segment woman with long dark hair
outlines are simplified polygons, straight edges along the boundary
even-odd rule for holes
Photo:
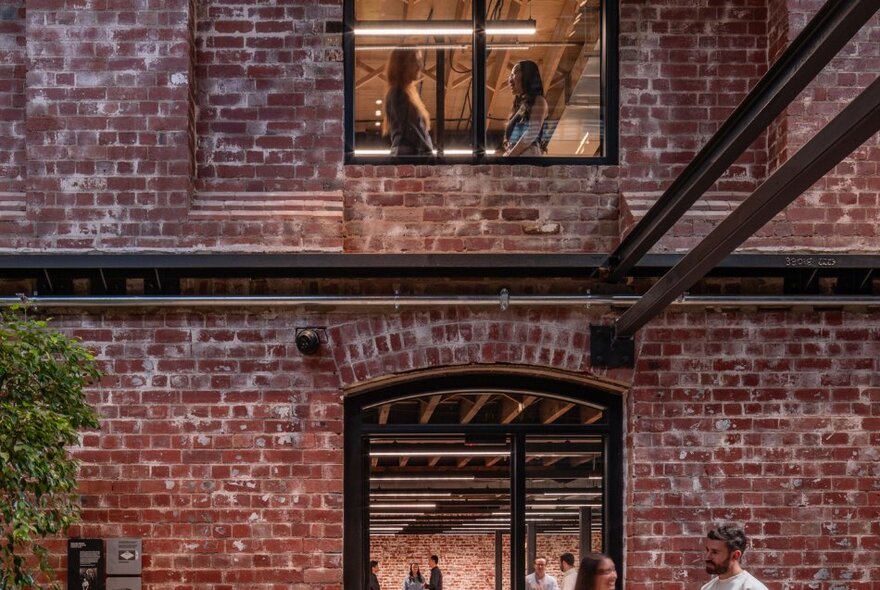
[[[535,61],[523,60],[514,65],[508,79],[508,83],[514,95],[513,106],[505,128],[504,156],[540,156],[545,152],[543,133],[544,122],[548,114],[548,105],[543,95],[544,91],[539,69]]]
[[[420,571],[419,565],[415,562],[410,565],[409,572],[404,582],[404,590],[423,590],[425,584],[425,580]]]
[[[598,553],[588,553],[581,561],[575,584],[575,590],[614,590],[617,579],[617,574],[614,562],[611,558],[604,554]]]
[[[417,86],[421,76],[423,65],[422,51],[410,48],[397,48],[391,51],[386,69],[387,90],[386,88],[383,128],[383,134],[391,138],[391,155],[433,155],[433,144],[429,133],[430,125],[430,116],[419,94]]]

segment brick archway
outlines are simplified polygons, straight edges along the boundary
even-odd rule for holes
[[[615,369],[593,368],[590,363],[590,324],[607,320],[598,313],[582,310],[560,309],[477,311],[460,308],[446,308],[430,311],[406,311],[342,322],[328,329],[341,387],[346,390],[400,375],[431,369],[490,365],[494,367],[513,366],[528,367],[532,370],[554,371],[568,379],[585,379],[604,389],[620,391],[631,386],[634,373],[632,369]]]

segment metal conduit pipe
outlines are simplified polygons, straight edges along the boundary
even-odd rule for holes
[[[7,306],[24,303],[37,308],[78,308],[82,309],[212,307],[315,307],[338,308],[399,308],[459,306],[506,309],[510,307],[600,307],[628,308],[639,300],[640,296],[596,295],[531,295],[513,296],[503,289],[499,295],[427,296],[243,296],[229,297],[207,296],[126,296],[36,297],[30,298],[0,297],[0,305]],[[670,307],[714,307],[727,308],[750,307],[775,308],[804,307],[880,307],[880,296],[693,296],[685,295],[670,303]]]

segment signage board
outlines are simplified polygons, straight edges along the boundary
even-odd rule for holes
[[[111,576],[140,576],[142,572],[142,540],[135,538],[106,539],[106,548],[107,574]]]
[[[104,581],[105,575],[105,563],[102,539],[68,539],[68,590],[105,590]]]

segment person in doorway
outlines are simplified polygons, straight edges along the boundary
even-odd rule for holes
[[[418,86],[423,68],[423,55],[421,50],[409,48],[398,48],[391,51],[386,68],[386,76],[387,84],[384,107],[383,134],[391,138],[391,156],[410,156],[433,155],[433,144],[429,133],[430,125],[430,116],[419,94]]]
[[[545,120],[549,111],[548,104],[545,98],[540,72],[536,63],[529,60],[523,60],[514,65],[507,81],[514,96],[513,106],[505,128],[503,148],[505,156],[542,156],[545,150],[543,137]]]
[[[747,539],[743,530],[736,527],[720,526],[709,531],[705,540],[705,560],[706,572],[716,577],[702,587],[702,590],[767,590],[766,586],[742,568],[741,563],[742,557],[747,547]]]
[[[560,590],[555,578],[546,573],[546,559],[542,558],[536,558],[534,562],[534,572],[530,574],[526,577],[526,588],[529,590]]]
[[[374,560],[370,560],[370,577],[369,581],[368,590],[380,590],[380,586],[379,581],[377,576],[378,568],[378,561]]]
[[[617,574],[615,565],[612,559],[606,555],[601,553],[589,553],[581,560],[574,588],[577,590],[614,590],[617,579]]]
[[[574,590],[578,570],[575,566],[575,559],[572,553],[565,552],[560,557],[560,568],[563,573],[561,581],[561,590]]]
[[[438,567],[439,559],[437,555],[430,555],[429,562],[430,574],[429,583],[423,587],[427,590],[443,590],[443,577],[440,568]]]
[[[421,573],[418,563],[411,563],[408,574],[405,579],[404,584],[404,590],[423,590],[425,586],[425,580]]]

